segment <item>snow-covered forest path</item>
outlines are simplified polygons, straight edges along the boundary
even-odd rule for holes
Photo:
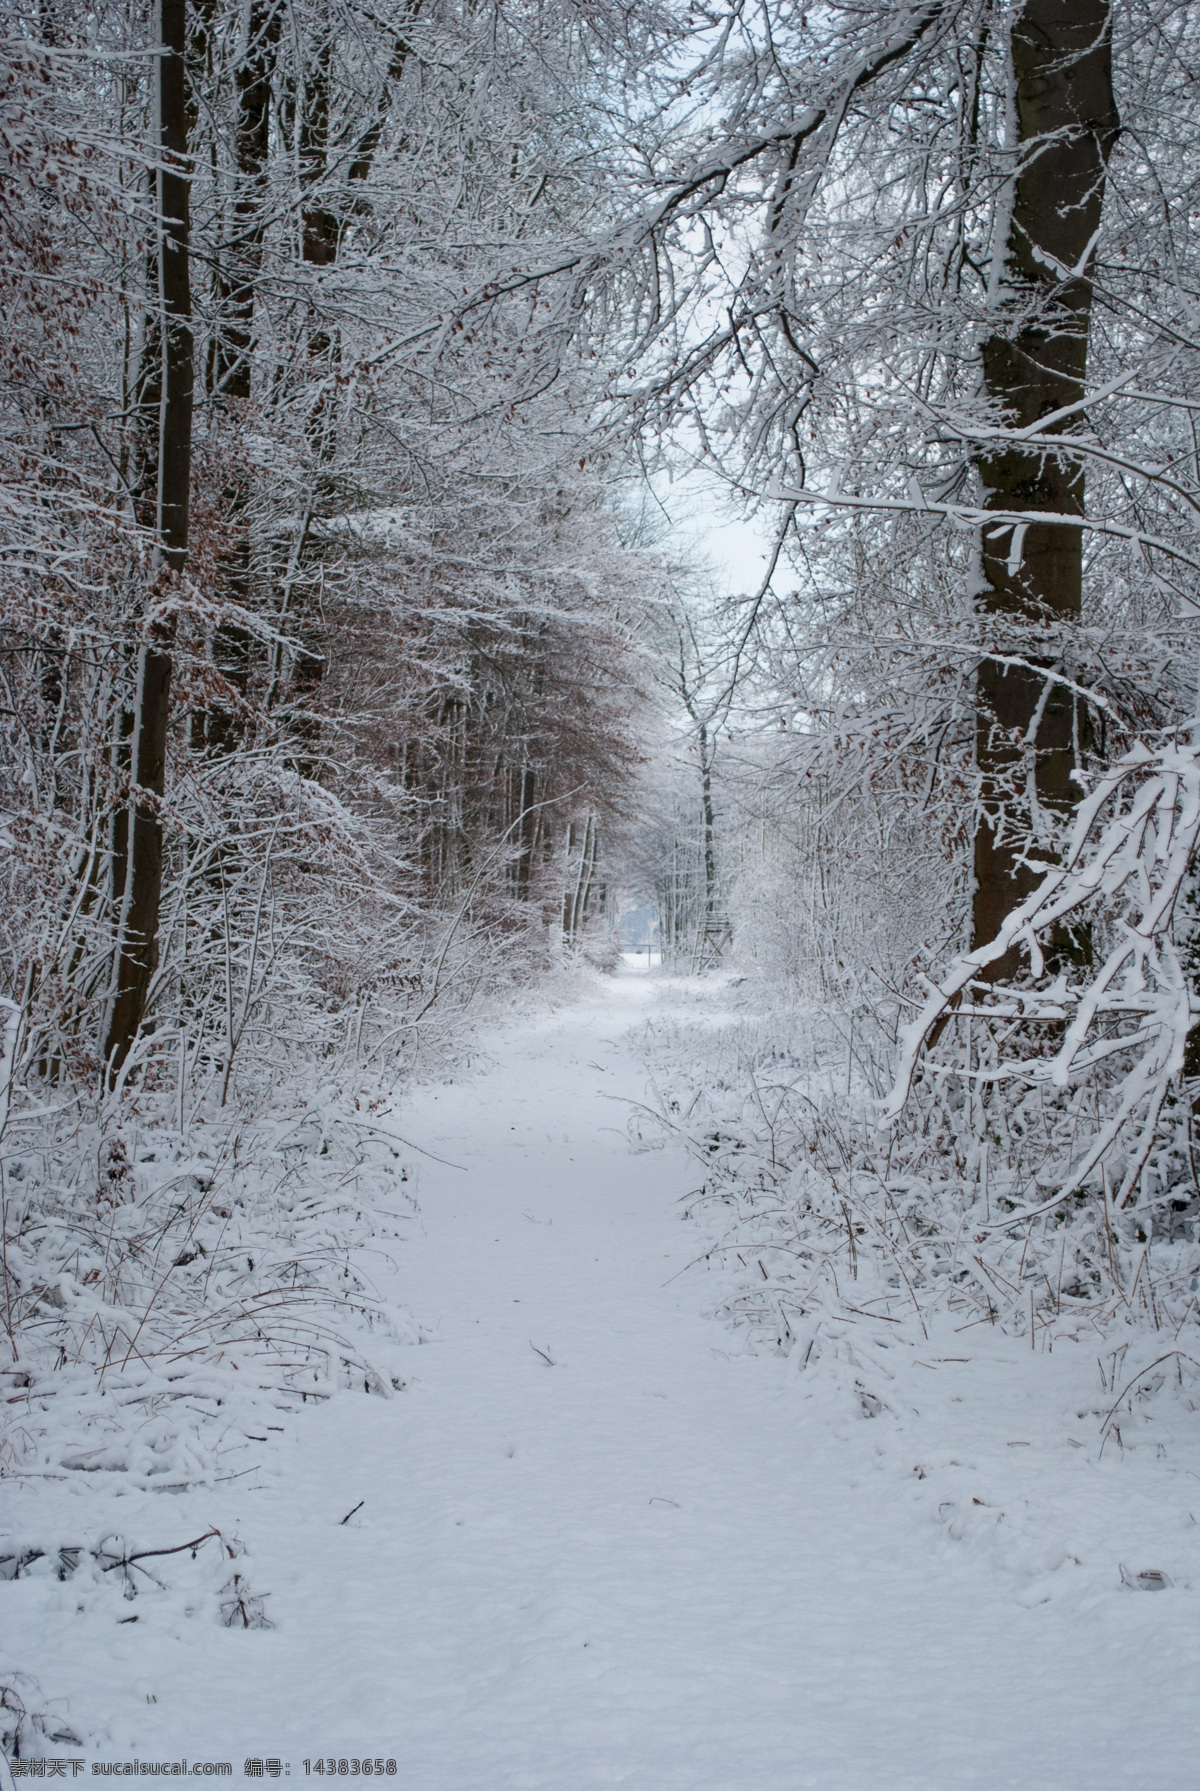
[[[390,1401],[344,1396],[305,1416],[283,1448],[283,1474],[260,1485],[154,1501],[164,1524],[212,1520],[242,1535],[277,1627],[238,1634],[139,1599],[139,1627],[64,1628],[69,1586],[56,1619],[60,1648],[35,1662],[45,1684],[92,1728],[103,1712],[114,1757],[228,1759],[277,1754],[302,1778],[306,1756],[394,1756],[408,1791],[800,1791],[1102,1790],[1117,1786],[1183,1787],[1193,1740],[1139,1700],[1186,1663],[1153,1661],[1154,1638],[1139,1628],[1161,1601],[1129,1595],[1119,1627],[1104,1608],[1093,1623],[1014,1601],[1011,1584],[981,1554],[949,1546],[884,1467],[869,1423],[840,1440],[804,1401],[786,1362],[740,1353],[738,1337],[704,1314],[705,1278],[679,1274],[697,1245],[679,1202],[697,1180],[696,1165],[674,1148],[630,1150],[623,1099],[645,1094],[645,1074],[624,1035],[647,1010],[654,982],[627,971],[592,997],[491,1040],[491,1065],[407,1101],[400,1130],[459,1169],[421,1158],[419,1224],[397,1253],[394,1298],[426,1327],[404,1392]]]

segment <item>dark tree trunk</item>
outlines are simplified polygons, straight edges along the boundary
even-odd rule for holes
[[[703,913],[698,927],[695,962],[698,969],[720,959],[730,936],[727,920],[718,913],[715,815],[712,790],[713,748],[706,725],[701,723],[698,729],[699,762],[701,790],[703,880]]]
[[[302,253],[305,263],[319,267],[331,266],[336,260],[340,232],[336,214],[329,208],[324,190],[329,146],[332,43],[326,38],[318,47],[306,79],[303,116],[301,121],[299,150],[302,181],[306,190],[303,213]]]
[[[517,839],[518,849],[515,880],[518,899],[528,902],[530,894],[537,836],[538,818],[535,805],[536,797],[536,770],[526,763],[520,774]]]
[[[297,143],[302,199],[301,259],[310,269],[325,269],[336,264],[340,235],[339,217],[330,205],[327,186],[333,41],[327,36],[314,49],[302,83]],[[304,602],[289,615],[287,598],[280,617],[284,629],[296,642],[286,697],[295,712],[290,730],[303,748],[295,763],[303,775],[313,775],[320,723],[304,709],[314,702],[326,668],[321,646],[321,618]],[[336,452],[336,369],[340,356],[338,337],[318,321],[308,334],[309,383],[316,396],[304,430],[313,465],[310,476],[318,498],[329,484],[321,469],[332,463]],[[298,558],[305,559],[305,544],[302,540]]]
[[[347,196],[344,192],[336,210],[329,191],[331,108],[334,44],[328,36],[317,45],[305,77],[298,145],[301,182],[304,192],[302,204],[302,258],[309,267],[320,270],[333,267],[338,261]],[[309,334],[308,351],[311,373],[319,391],[306,430],[318,490],[326,476],[319,469],[331,466],[337,451],[336,381],[342,352],[339,335],[319,323]],[[408,40],[398,34],[375,112],[350,155],[346,179],[355,187],[363,187],[370,177],[386,124],[391,90],[403,75],[409,53]],[[293,706],[300,710],[314,702],[325,671],[320,617],[308,614],[291,617],[291,632],[298,638],[288,695]],[[298,718],[293,728],[299,740],[315,746],[320,726],[312,716]],[[415,21],[422,1],[413,0],[402,17]],[[311,775],[314,761],[301,759],[300,768]],[[361,198],[350,209],[364,209]]]
[[[159,43],[156,91],[158,167],[156,178],[158,238],[151,268],[158,295],[158,327],[147,331],[148,353],[158,355],[159,365],[144,383],[143,405],[157,383],[158,431],[150,437],[146,485],[152,482],[161,584],[172,582],[182,571],[187,558],[193,397],[193,354],[189,259],[188,133],[185,68],[187,0],[158,0]],[[159,625],[139,650],[134,710],[126,725],[126,761],[134,788],[113,832],[113,892],[119,911],[115,982],[104,1049],[110,1075],[119,1072],[142,1023],[150,981],[157,961],[163,862],[163,832],[158,803],[164,793],[171,676],[170,629]]]
[[[237,171],[232,254],[218,286],[223,326],[215,338],[214,391],[236,400],[248,400],[251,395],[251,351],[256,297],[261,268],[266,219],[265,202],[273,79],[283,13],[277,0],[251,0],[246,51],[236,71],[237,109],[235,152]]]
[[[711,931],[715,920],[716,904],[715,816],[712,795],[712,760],[707,727],[701,722],[698,731],[703,827],[704,901],[704,923],[706,932]]]
[[[261,270],[266,220],[266,185],[273,80],[283,13],[277,0],[251,0],[246,51],[236,71],[237,115],[234,145],[237,171],[233,239],[227,264],[217,274],[220,323],[213,337],[208,383],[216,400],[245,406],[252,394],[252,345],[256,297]],[[236,480],[223,496],[231,545],[221,556],[230,600],[245,608],[252,600],[251,549],[246,522],[250,493],[246,480]],[[236,692],[245,694],[253,668],[254,638],[248,629],[231,623],[219,628],[212,644],[217,669]],[[227,704],[211,707],[194,718],[191,742],[196,749],[222,753],[231,751],[243,736],[243,724],[235,709]]]
[[[1108,0],[1028,0],[1011,32],[1020,169],[1015,184],[1002,279],[1002,325],[982,347],[984,387],[1012,429],[1027,428],[1084,399],[1095,242],[1101,219],[1108,161],[1119,130],[1112,80]],[[1082,530],[1067,523],[1032,521],[1015,529],[1004,522],[984,528],[981,549],[984,611],[1029,625],[1028,668],[985,658],[977,673],[977,752],[983,812],[976,834],[973,945],[987,944],[1039,878],[1020,858],[1040,809],[1061,817],[1075,802],[1076,745],[1081,723],[1073,696],[1038,669],[1037,629],[1080,615],[1082,594]],[[1009,447],[986,454],[978,461],[987,510],[1083,516],[1084,474],[1068,443],[1084,419],[1077,413],[1045,427],[1065,440],[1063,454]],[[1017,969],[1016,952],[990,968],[992,978],[1005,978]],[[1049,668],[1056,656],[1049,651],[1040,662]]]

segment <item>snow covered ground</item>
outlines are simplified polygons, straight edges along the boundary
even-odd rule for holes
[[[246,1550],[233,1562],[217,1546],[148,1559],[136,1599],[86,1557],[70,1579],[55,1578],[55,1555],[0,1590],[0,1665],[35,1676],[46,1708],[79,1739],[45,1748],[70,1759],[223,1761],[277,1758],[303,1779],[306,1761],[393,1759],[408,1791],[960,1791],[1196,1787],[1200,1665],[1200,1419],[1179,1402],[1129,1449],[1099,1448],[1106,1399],[1093,1346],[1037,1355],[983,1326],[937,1334],[919,1351],[867,1324],[846,1373],[744,1352],[738,1335],[708,1317],[716,1282],[690,1264],[704,1245],[685,1203],[697,1170],[674,1146],[630,1148],[623,1097],[641,1098],[646,1077],[625,1035],[659,1000],[660,980],[628,970],[583,1001],[490,1038],[491,1065],[408,1099],[398,1129],[444,1163],[420,1156],[420,1224],[400,1250],[384,1298],[414,1315],[427,1339],[396,1353],[406,1388],[390,1401],[347,1392],[263,1435],[262,1469],[222,1486],[172,1496],[73,1483],[0,1482],[4,1535],[69,1543],[114,1531],[133,1549],[170,1548],[215,1527]],[[274,1627],[227,1630],[217,1616],[235,1571]],[[1172,1583],[1151,1594],[1136,1579],[1150,1568]]]

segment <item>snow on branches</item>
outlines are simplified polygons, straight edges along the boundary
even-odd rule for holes
[[[1109,1098],[1110,1110],[1048,1201],[1014,1209],[1008,1224],[1036,1216],[1082,1187],[1129,1124],[1137,1128],[1117,1197],[1119,1208],[1130,1202],[1152,1146],[1163,1101],[1183,1067],[1186,1042],[1198,1008],[1172,928],[1181,893],[1194,869],[1200,824],[1200,728],[1195,724],[1152,748],[1139,741],[1102,777],[1080,805],[1061,864],[1044,866],[1039,887],[1009,914],[995,940],[958,957],[931,989],[918,1015],[901,1030],[899,1070],[880,1117],[894,1124],[910,1096],[922,1052],[950,1022],[981,1021],[994,1046],[975,1063],[927,1064],[928,1073],[961,1075],[974,1084],[1017,1082],[1063,1089],[1116,1060],[1125,1065]],[[1017,946],[1028,954],[1029,978],[993,983],[986,974]],[[1054,947],[1069,931],[1086,944],[1077,969],[1055,968],[1064,955]],[[1030,1048],[1030,1027],[1057,1042],[1053,1050]]]

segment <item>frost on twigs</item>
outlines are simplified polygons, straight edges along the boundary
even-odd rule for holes
[[[0,1672],[0,1755],[9,1759],[41,1758],[45,1745],[77,1747],[82,1745],[80,1739],[63,1719],[45,1706],[43,1693],[37,1679],[23,1672]]]
[[[274,1626],[266,1613],[267,1592],[256,1585],[246,1546],[238,1536],[212,1526],[199,1534],[151,1546],[108,1531],[63,1544],[49,1537],[6,1540],[0,1562],[5,1578],[70,1581],[70,1600],[80,1614],[89,1611],[119,1626],[148,1624],[160,1633],[164,1624],[198,1620],[236,1629],[266,1629]],[[5,1662],[0,1658],[0,1688],[9,1686],[13,1732],[3,1743],[10,1747],[21,1723],[28,1732],[37,1693],[19,1673],[5,1678]],[[64,1727],[40,1716],[38,1733],[48,1740],[69,1740]]]
[[[264,1601],[265,1595],[255,1594],[243,1574],[235,1572],[222,1589],[220,1608],[222,1622],[226,1628],[264,1629],[273,1627],[265,1612]]]

